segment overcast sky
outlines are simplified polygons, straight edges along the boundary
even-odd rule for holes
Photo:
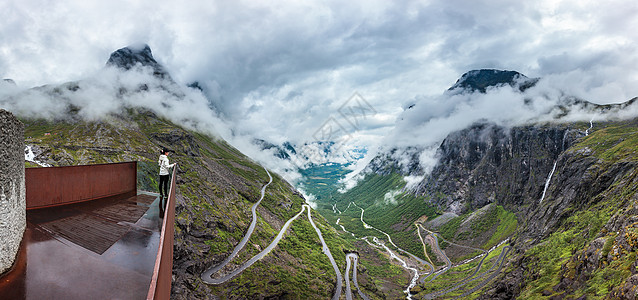
[[[149,44],[156,59],[165,66],[178,82],[187,83],[197,80],[205,87],[208,96],[231,123],[236,133],[265,138],[274,142],[312,140],[317,130],[333,116],[339,123],[339,108],[357,91],[374,109],[377,114],[364,120],[352,135],[354,144],[370,145],[390,131],[403,108],[417,99],[439,95],[468,70],[486,68],[516,70],[530,77],[550,77],[571,93],[597,103],[621,102],[638,95],[638,1],[370,1],[118,1],[78,1],[6,0],[0,2],[0,78],[12,78],[21,88],[87,78],[102,68],[110,53],[119,48],[140,42]]]

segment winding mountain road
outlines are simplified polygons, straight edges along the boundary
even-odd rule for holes
[[[421,225],[415,222],[415,227],[417,227],[417,233],[422,244],[425,257],[427,258],[430,266],[431,266],[432,270],[434,270],[433,263],[428,254],[427,251],[426,245],[424,240],[419,229],[419,226],[421,226],[421,229],[426,230]]]
[[[492,266],[486,271],[482,273],[475,277],[473,277],[477,272],[476,270],[472,275],[467,277],[462,281],[447,289],[438,291],[424,295],[423,298],[426,299],[434,299],[441,296],[458,289],[472,282],[482,278],[488,275],[498,265],[497,270],[491,274],[488,278],[479,283],[478,285],[467,291],[462,295],[454,299],[464,298],[469,295],[478,290],[484,286],[497,276],[502,268],[505,259],[511,248],[511,246],[505,246],[502,250],[499,256]],[[484,263],[482,259],[481,264]],[[485,255],[484,259],[488,255]]]
[[[424,283],[426,279],[430,277],[435,272],[435,268],[433,263],[428,255],[426,245],[422,236],[419,227],[421,225],[415,222],[415,226],[417,227],[417,233],[421,242],[423,246],[424,255],[425,255],[429,262],[425,262],[426,265],[430,267],[430,272],[427,273],[428,275],[419,279],[419,283],[422,284]],[[426,229],[421,226],[421,227],[424,231]]]
[[[351,253],[346,255],[346,272],[345,270],[346,278],[346,300],[352,300],[352,294],[349,277],[351,265],[351,259],[355,259],[356,259],[356,255]],[[356,271],[356,267],[355,265],[355,269]]]
[[[472,273],[450,288],[430,293],[424,296],[425,299],[433,299],[458,289],[472,282],[485,277],[498,265],[498,269],[481,282],[475,287],[465,293],[461,298],[466,296],[481,288],[499,274],[505,259],[511,247],[509,246],[504,247],[499,257],[489,270],[477,275],[484,263],[488,253],[500,246],[503,242],[489,250],[485,250],[463,245],[448,241],[439,235],[424,228],[421,224],[415,223],[419,237],[423,245],[425,255],[429,259],[426,249],[425,242],[420,233],[419,227],[433,236],[434,240],[434,250],[441,254],[447,263],[444,269],[438,272],[434,272],[435,268],[432,263],[423,260],[400,248],[394,243],[388,234],[368,224],[364,220],[364,214],[365,210],[353,202],[349,202],[348,209],[352,204],[361,210],[360,220],[366,229],[373,229],[386,236],[391,244],[400,251],[410,256],[416,260],[430,267],[430,272],[423,274],[429,274],[420,280],[418,270],[408,266],[406,262],[397,255],[377,238],[373,236],[373,241],[380,247],[388,252],[392,259],[397,259],[402,265],[406,269],[414,272],[414,276],[410,284],[404,292],[407,294],[407,299],[411,299],[410,290],[415,286],[417,281],[422,284],[431,276],[434,275],[429,281],[435,280],[438,276],[449,270],[454,265],[441,249],[438,241],[439,239],[456,246],[483,252],[483,253],[461,264],[467,263],[481,256],[481,260]],[[348,280],[350,265],[350,261],[347,255],[346,280],[346,299],[352,299],[350,286]],[[341,226],[343,230],[347,232],[343,226],[337,220],[337,225]],[[367,240],[367,236],[361,239],[363,239],[371,245],[375,246]]]
[[[235,247],[232,253],[221,263],[208,269],[201,275],[201,279],[208,284],[221,284],[235,277],[271,252],[278,244],[292,223],[307,209],[307,218],[316,232],[322,244],[322,251],[329,259],[335,272],[337,279],[332,300],[338,300],[341,295],[343,284],[343,277],[322,235],[321,231],[314,222],[311,215],[311,207],[305,203],[299,212],[285,223],[273,241],[263,250],[236,269],[218,278],[211,277],[229,264],[245,246],[254,231],[257,221],[256,209],[264,198],[266,188],[274,181],[268,170],[264,168],[269,178],[268,182],[261,188],[261,197],[251,208],[252,220],[246,233],[242,239]],[[474,277],[480,269],[487,255],[484,253],[481,261],[473,273],[465,278],[459,283],[448,289],[424,295],[426,299],[440,296],[455,290],[471,282],[484,277],[498,265],[498,269],[486,279],[460,297],[466,296],[481,288],[500,273],[505,258],[511,247],[506,246],[492,267],[487,271]],[[352,201],[345,210],[353,204],[361,210],[360,220],[365,228],[375,230],[384,235],[388,238],[388,242],[401,252],[430,267],[431,271],[420,282],[433,275],[430,281],[435,279],[441,274],[448,270],[452,265],[451,261],[439,247],[437,233],[430,233],[434,237],[436,250],[446,259],[446,268],[440,272],[434,272],[435,268],[432,263],[423,260],[397,246],[388,234],[366,223],[363,218],[365,210]],[[351,253],[346,255],[346,300],[352,300],[352,294],[349,277],[351,265],[354,265],[352,279],[360,297],[366,300],[370,299],[361,291],[357,281],[357,271],[358,255]],[[374,243],[388,252],[391,258],[399,261],[404,268],[415,273],[412,279],[405,291],[407,299],[412,299],[410,291],[416,285],[420,275],[418,269],[408,266],[406,261],[402,259],[377,238],[373,237]],[[428,257],[424,242],[417,223],[417,230],[424,247],[424,254]],[[470,247],[456,244],[446,241],[452,244],[472,249],[481,250]],[[333,211],[338,210],[335,203]],[[366,237],[362,238],[372,245]],[[340,225],[338,219],[336,224]],[[421,226],[422,230],[427,230]]]
[[[476,257],[482,256],[481,260],[473,273],[465,278],[462,282],[468,280],[472,277],[476,275],[476,274],[480,269],[489,251],[459,244],[449,241],[437,234],[434,239],[440,238],[444,241],[452,245],[469,249],[484,252]],[[427,232],[430,234],[436,234],[424,228],[421,224],[415,223],[416,226]],[[433,274],[431,272],[429,275],[419,280],[419,283],[423,284],[428,277]],[[424,240],[421,236],[420,231],[418,231],[419,236],[424,246],[424,251],[426,251],[425,246]],[[463,262],[458,265],[462,265],[468,263],[474,259]],[[444,254],[438,246],[438,241],[436,244],[437,250]],[[440,272],[442,273],[437,273],[437,277],[445,271]],[[432,278],[430,281],[434,280],[436,278]],[[450,260],[444,255],[448,261]],[[432,268],[434,272],[434,268],[432,267]],[[427,252],[426,255],[427,257]]]
[[[323,237],[321,232],[315,224],[311,216],[311,208],[308,204],[303,206],[308,208],[308,219],[315,230],[322,244],[322,250],[324,254],[328,257],[332,265],[337,277],[337,283],[336,281],[335,291],[333,295],[332,300],[338,300],[340,296],[342,288],[342,276],[338,267]],[[347,281],[347,274],[346,279]]]
[[[231,279],[262,258],[270,252],[276,246],[283,236],[292,222],[303,213],[307,206],[308,205],[303,205],[301,211],[294,216],[286,222],[274,240],[263,250],[238,268],[220,278],[216,279],[209,276],[203,276],[207,274],[202,274],[202,278],[206,283],[213,284],[220,284],[225,282]]]
[[[264,168],[270,180],[262,187],[260,199],[256,203],[251,206],[252,220],[246,233],[240,242],[236,246],[231,254],[221,263],[216,266],[210,268],[204,272],[201,276],[202,280],[207,283],[213,283],[212,280],[211,276],[227,265],[238,253],[243,248],[250,238],[256,226],[257,220],[256,209],[259,205],[263,199],[265,194],[265,190],[267,186],[271,184],[273,179],[268,170]]]
[[[452,264],[450,260],[447,256],[440,248],[438,241],[438,236],[436,233],[432,233],[433,239],[434,237],[435,243],[436,251],[438,251],[446,261],[446,266],[442,271],[438,272],[435,273],[433,277],[429,280],[430,282],[434,280],[440,275],[444,273],[451,268]]]
[[[343,278],[337,265],[319,229],[314,222],[311,216],[311,207],[306,204],[302,205],[301,211],[288,220],[285,223],[273,241],[263,250],[236,269],[227,274],[219,278],[212,278],[212,275],[216,273],[228,264],[245,245],[254,231],[257,219],[256,212],[257,207],[264,197],[266,188],[272,181],[272,177],[267,169],[266,171],[269,177],[269,182],[262,187],[261,192],[261,198],[251,208],[253,219],[246,234],[230,255],[220,264],[205,271],[201,276],[202,280],[209,284],[221,284],[231,279],[245,270],[256,262],[264,257],[274,249],[282,238],[293,221],[296,220],[306,209],[308,219],[312,226],[315,230],[322,244],[322,251],[329,259],[336,274],[337,280],[332,300],[339,300],[342,289],[342,282]]]
[[[340,222],[340,218],[338,218],[335,224],[340,226],[344,232],[351,234],[354,237],[356,237],[354,233],[350,232],[347,230],[345,228],[342,224],[338,223]]]
[[[461,295],[454,299],[462,299],[480,289],[496,277],[500,272],[502,270],[503,264],[507,255],[511,249],[511,246],[507,246],[503,248],[503,249],[497,260],[490,270],[492,270],[494,266],[499,265],[496,271],[493,273],[486,279],[473,288]],[[483,276],[479,275],[476,279],[480,278],[485,276],[485,275],[489,270],[487,272],[482,274]]]
[[[503,263],[505,256],[509,250],[509,246],[505,247],[493,266],[487,271],[475,277],[482,266],[489,253],[494,250],[507,241],[507,239],[489,250],[485,250],[468,246],[462,245],[449,241],[435,233],[431,232],[423,227],[420,223],[416,225],[421,227],[422,229],[431,233],[435,238],[437,250],[441,251],[438,244],[438,238],[450,244],[469,249],[484,252],[478,256],[482,256],[481,260],[475,269],[473,273],[467,276],[462,280],[453,286],[447,289],[438,291],[425,295],[425,299],[433,299],[458,289],[478,279],[483,277],[493,269],[499,262]],[[436,274],[436,276],[429,281],[432,281],[449,268]],[[476,259],[474,258],[459,264],[462,265]],[[485,285],[489,280],[480,284],[481,287]],[[424,283],[424,279],[419,282]],[[489,278],[492,278],[497,275],[494,275]]]
[[[358,255],[354,253],[348,253],[346,256],[346,300],[352,300],[352,295],[351,288],[349,282],[349,272],[351,265],[351,261],[353,261],[353,271],[352,280],[357,290],[360,297],[365,300],[370,300],[361,290],[358,284],[357,279],[357,273]]]

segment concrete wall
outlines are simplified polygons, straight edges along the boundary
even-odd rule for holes
[[[26,224],[25,178],[24,143],[24,125],[10,113],[4,110],[0,109],[0,274],[4,273],[12,266],[22,239]]]

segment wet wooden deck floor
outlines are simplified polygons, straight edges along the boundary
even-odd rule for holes
[[[145,299],[147,294],[159,245],[161,222],[158,216],[158,195],[148,193],[142,193],[130,198],[114,197],[58,207],[40,209],[27,211],[27,226],[18,258],[12,270],[0,278],[0,299]]]

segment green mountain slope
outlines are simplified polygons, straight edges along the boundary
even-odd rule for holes
[[[598,123],[585,135],[588,123],[546,124],[513,128],[508,132],[499,128],[476,126],[451,135],[444,143],[446,149],[432,175],[418,191],[403,192],[405,184],[400,174],[383,171],[391,162],[376,165],[382,172],[369,172],[357,186],[344,194],[335,193],[331,199],[320,206],[320,212],[340,231],[340,225],[359,236],[369,235],[385,238],[382,233],[367,227],[360,220],[362,208],[366,223],[391,235],[398,246],[432,263],[440,271],[446,268],[446,257],[456,263],[438,276],[420,283],[412,290],[416,298],[545,299],[636,299],[638,287],[638,167],[638,119]],[[461,203],[460,215],[445,210],[449,203]],[[429,237],[430,232],[437,232],[438,245]],[[495,139],[490,147],[479,143]],[[488,249],[493,250],[485,256],[479,256]],[[482,137],[478,143],[472,136]],[[437,246],[446,254],[438,253]]]
[[[417,197],[401,191],[405,183],[400,175],[394,173],[388,176],[373,174],[367,175],[358,185],[344,193],[334,193],[328,203],[324,202],[319,206],[319,210],[331,223],[335,224],[337,219],[341,219],[339,223],[358,236],[375,236],[385,239],[383,234],[371,229],[366,229],[361,222],[361,208],[365,209],[364,222],[391,235],[398,246],[420,257],[425,258],[414,224],[416,220],[423,216],[430,218],[436,217],[436,209],[425,201],[422,197]],[[341,215],[333,213],[332,204],[335,204],[335,208],[341,211]]]
[[[550,189],[547,203],[542,205],[535,217],[550,210],[560,219],[559,224],[544,237],[529,247],[522,255],[516,257],[511,270],[499,284],[503,286],[507,279],[522,283],[519,290],[515,290],[521,298],[544,298],[557,297],[597,299],[635,299],[638,295],[638,265],[637,261],[638,239],[638,173],[637,165],[638,137],[638,119],[627,121],[607,123],[581,140],[564,153],[560,161],[565,166],[558,169],[554,187]],[[527,267],[518,270],[522,263]],[[521,280],[521,275],[528,279]]]
[[[255,230],[235,257],[212,277],[218,278],[237,269],[269,246],[281,231],[282,239],[271,251],[239,274],[219,284],[204,283],[201,273],[226,261],[247,233],[253,221],[251,208],[261,197],[261,190],[269,181],[269,172],[221,139],[210,135],[214,130],[215,112],[210,109],[210,103],[197,91],[180,86],[152,56],[150,47],[124,48],[113,53],[105,68],[91,78],[59,85],[49,85],[26,90],[0,99],[1,107],[14,107],[14,112],[25,124],[25,143],[34,156],[33,162],[24,162],[29,167],[36,167],[40,164],[59,166],[138,160],[138,188],[150,191],[157,191],[158,154],[161,148],[171,149],[170,161],[178,163],[176,199],[175,236],[172,299],[260,299],[271,298],[313,299],[330,298],[339,292],[345,298],[345,290],[336,290],[338,273],[345,275],[346,253],[359,252],[358,280],[363,291],[371,299],[402,298],[411,276],[407,270],[391,263],[390,256],[376,246],[335,229],[313,209],[311,218],[318,228],[312,227],[304,197],[278,175],[271,172],[272,180],[265,189],[262,201],[256,209]],[[335,272],[316,231],[320,231],[339,271]]]
[[[273,251],[241,274],[224,284],[210,285],[201,281],[200,276],[203,271],[225,259],[243,236],[251,221],[250,208],[259,198],[261,187],[268,182],[268,177],[263,167],[248,158],[222,140],[181,127],[145,109],[129,109],[126,114],[106,116],[103,120],[94,122],[57,120],[53,121],[24,119],[26,142],[37,153],[36,160],[56,166],[138,160],[139,164],[138,177],[140,189],[157,191],[157,158],[160,148],[164,147],[174,152],[170,155],[171,162],[178,162],[176,223],[173,298],[180,299],[289,297],[295,299],[330,298],[334,291],[336,276],[328,259],[321,251],[321,244],[305,213],[293,222],[287,234]],[[361,254],[360,281],[372,298],[399,297],[410,276],[403,269],[391,264],[387,258],[366,244],[338,232],[318,214],[313,212],[312,217],[319,227],[343,275],[345,271],[345,251],[358,250]],[[278,233],[284,222],[299,212],[305,200],[293,187],[276,174],[272,173],[273,181],[266,190],[265,196],[257,210],[258,220],[255,231],[247,244],[232,261],[227,269],[233,269],[266,247]]]

